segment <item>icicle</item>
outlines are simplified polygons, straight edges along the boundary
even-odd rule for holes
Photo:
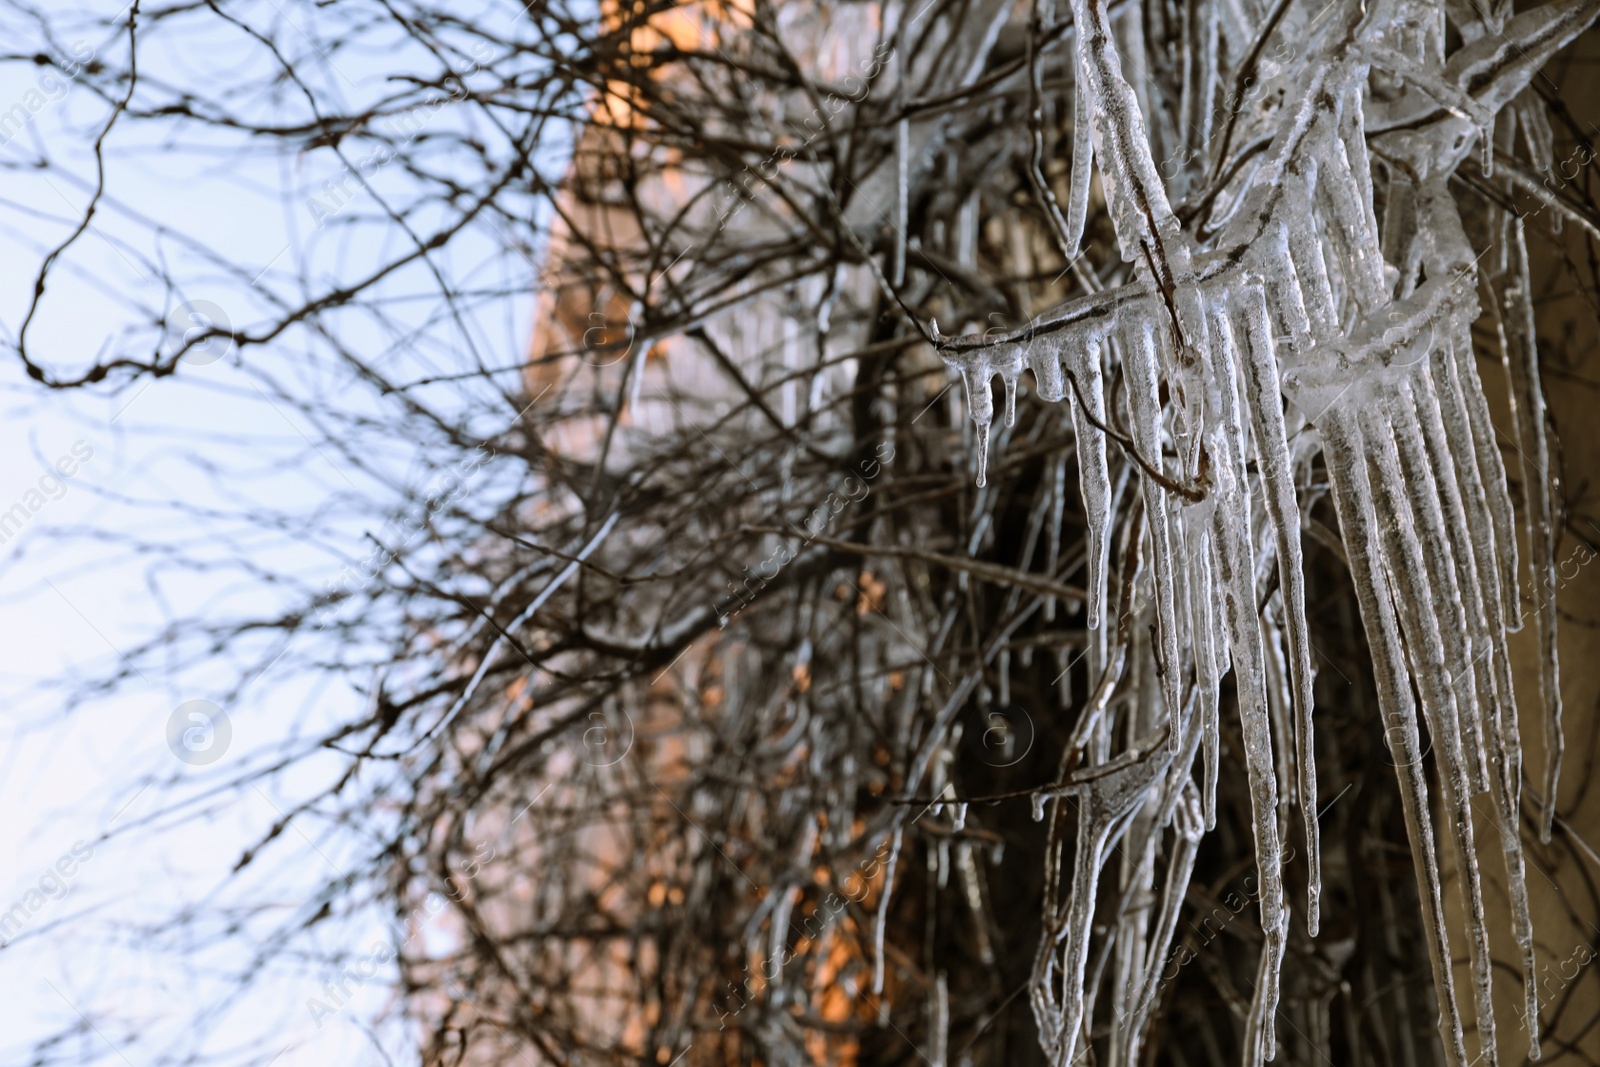
[[[1244,373],[1258,464],[1265,489],[1265,505],[1276,535],[1278,569],[1289,641],[1299,791],[1306,834],[1308,873],[1307,927],[1311,936],[1317,936],[1320,920],[1320,850],[1314,753],[1313,680],[1309,635],[1305,612],[1305,581],[1299,510],[1282,407],[1282,396],[1264,292],[1252,283],[1238,294],[1245,324]],[[1225,346],[1230,364],[1233,348],[1214,343],[1219,375],[1233,372],[1222,360]]]
[[[989,386],[990,380],[994,372],[990,362],[981,356],[963,365],[961,369],[969,416],[974,423],[987,427],[993,419],[993,401]]]
[[[1156,585],[1156,600],[1162,688],[1168,715],[1175,721],[1180,708],[1179,691],[1180,675],[1172,552],[1166,490],[1148,476],[1144,480],[1144,496],[1153,551],[1153,569]],[[1158,359],[1154,320],[1142,316],[1125,335],[1123,366],[1129,392],[1135,445],[1153,467],[1161,467],[1160,411],[1157,396]],[[1176,728],[1169,734],[1174,749],[1178,740]]]
[[[1011,703],[1010,694],[1010,660],[1011,654],[1009,648],[1001,651],[999,659],[999,701],[1001,705],[1009,707]]]
[[[898,288],[904,285],[908,246],[910,197],[909,193],[910,145],[910,121],[906,114],[908,73],[902,33],[894,51],[897,101],[902,116],[896,124],[896,200],[895,253],[893,263],[893,285]]]
[[[1037,823],[1043,821],[1045,813],[1045,807],[1046,795],[1041,792],[1037,792],[1031,795],[1031,812],[1033,821]]]
[[[1552,520],[1551,471],[1544,398],[1540,381],[1537,345],[1529,285],[1530,276],[1523,223],[1519,217],[1511,225],[1513,282],[1505,286],[1503,361],[1507,371],[1515,430],[1522,459],[1527,534],[1534,578],[1534,618],[1541,651],[1540,693],[1545,711],[1546,759],[1539,830],[1541,842],[1549,843],[1555,813],[1564,743],[1557,639],[1558,629],[1557,581],[1555,551],[1558,535]]]
[[[1079,51],[1075,51],[1074,59],[1077,76],[1074,87],[1074,127],[1066,235],[1069,255],[1076,255],[1080,248],[1086,223],[1092,176],[1094,139],[1093,134],[1092,93],[1083,76],[1084,64]]]
[[[1418,399],[1414,398],[1410,383],[1404,379],[1394,384],[1387,407],[1413,520],[1413,531],[1427,568],[1427,587],[1432,597],[1431,606],[1441,637],[1440,644],[1445,672],[1442,680],[1452,694],[1460,737],[1462,765],[1470,796],[1488,788],[1487,762],[1480,730],[1480,714],[1471,664],[1474,658],[1470,629],[1459,591],[1454,554],[1447,535],[1440,488],[1426,454],[1417,415]]]
[[[894,885],[895,872],[901,847],[903,830],[898,824],[892,833],[890,850],[884,867],[885,873],[883,886],[880,892],[874,932],[874,960],[872,990],[874,996],[881,996],[884,988],[886,955],[885,948],[888,908]]]
[[[1496,770],[1493,791],[1512,911],[1512,929],[1522,955],[1522,971],[1530,1060],[1540,1059],[1537,1019],[1539,999],[1531,913],[1526,886],[1526,864],[1520,836],[1522,754],[1505,632],[1505,606],[1501,603],[1494,530],[1454,361],[1447,347],[1434,353],[1433,370],[1445,443],[1440,450],[1454,461],[1474,560],[1484,628],[1488,635],[1496,714],[1485,716],[1485,729]]]
[[[942,971],[937,974],[931,998],[932,1002],[929,1014],[929,1042],[931,1053],[929,1060],[930,1067],[947,1067],[947,1056],[949,1032],[949,1000],[947,975]]]
[[[1201,24],[1199,31],[1199,91],[1196,95],[1198,108],[1197,121],[1192,127],[1196,135],[1199,148],[1203,151],[1210,151],[1213,132],[1213,124],[1219,116],[1219,110],[1216,106],[1216,94],[1222,86],[1217,76],[1219,67],[1220,25],[1220,3],[1205,3],[1197,6]]]
[[[1364,446],[1353,418],[1338,410],[1327,410],[1317,424],[1322,435],[1337,513],[1372,656],[1385,737],[1393,757],[1417,880],[1425,934],[1440,1012],[1438,1028],[1450,1067],[1466,1067],[1463,1024],[1455,992],[1426,777],[1422,765],[1418,729],[1397,619],[1393,611],[1386,576],[1380,562],[1377,509],[1364,458]]]
[[[1267,306],[1272,317],[1274,335],[1286,338],[1289,352],[1302,352],[1312,344],[1313,326],[1307,311],[1290,246],[1287,227],[1278,223],[1269,227],[1257,252],[1256,265],[1268,297]]]
[[[1050,403],[1057,403],[1067,394],[1057,345],[1052,343],[1053,337],[1037,338],[1029,350],[1029,365],[1033,372],[1036,392],[1040,399]]]
[[[1488,758],[1503,748],[1495,707],[1498,700],[1490,657],[1498,651],[1493,640],[1480,575],[1483,537],[1474,538],[1469,524],[1462,483],[1443,418],[1444,399],[1451,389],[1450,382],[1436,377],[1433,368],[1445,365],[1442,352],[1436,349],[1427,363],[1419,362],[1412,372],[1411,390],[1427,454],[1426,462],[1435,473],[1435,484],[1447,523],[1460,595],[1472,652],[1472,679],[1458,679],[1458,685],[1474,684],[1477,693],[1475,718],[1471,727],[1485,751],[1477,758],[1485,787],[1489,786]],[[1462,458],[1471,463],[1472,455],[1469,449]],[[1488,573],[1491,585],[1495,577],[1491,568]],[[1492,538],[1492,531],[1486,528],[1484,534]]]
[[[1495,714],[1486,716],[1485,728],[1497,772],[1493,786],[1512,909],[1513,932],[1522,954],[1525,1019],[1538,1019],[1538,993],[1531,914],[1526,887],[1526,867],[1519,830],[1522,758],[1508,650],[1505,638],[1505,611],[1500,598],[1493,527],[1454,363],[1447,349],[1439,349],[1433,357],[1435,384],[1445,441],[1442,449],[1454,461],[1478,578],[1477,585],[1490,647],[1489,666],[1493,677]],[[1538,1026],[1529,1026],[1530,1059],[1539,1059]]]
[[[1455,370],[1471,428],[1480,475],[1493,523],[1493,533],[1500,563],[1501,599],[1508,609],[1507,630],[1519,630],[1521,621],[1514,609],[1519,600],[1514,514],[1509,496],[1502,458],[1477,369],[1468,328],[1458,328],[1451,345]]]
[[[1146,818],[1151,833],[1162,831],[1171,824],[1186,788],[1192,788],[1194,763],[1203,739],[1202,720],[1197,711],[1199,692],[1198,687],[1189,687],[1188,700],[1182,716],[1182,743],[1172,763],[1153,818]]]
[[[1187,568],[1193,593],[1189,607],[1196,678],[1196,698],[1199,702],[1197,729],[1203,752],[1203,826],[1208,831],[1215,828],[1216,806],[1215,788],[1219,762],[1220,731],[1219,720],[1220,678],[1223,672],[1218,663],[1218,640],[1209,515],[1214,502],[1209,500],[1201,505],[1188,509],[1185,523]]]
[[[1312,217],[1309,193],[1303,177],[1286,178],[1284,194],[1288,204],[1291,221],[1286,224],[1285,238],[1312,335],[1319,339],[1331,337],[1336,328],[1334,302],[1318,235],[1306,222]]]
[[[986,477],[990,424],[989,420],[976,420],[974,426],[976,445],[975,461],[977,466],[976,485],[980,488],[986,487],[987,482]]]
[[[1203,723],[1204,778],[1202,799],[1205,828],[1209,832],[1215,829],[1217,814],[1217,783],[1220,770],[1220,680],[1231,664],[1227,662],[1225,643],[1216,615],[1214,598],[1208,594],[1206,598],[1210,647],[1210,660],[1214,664],[1210,690],[1202,707]],[[1209,530],[1206,534],[1206,549],[1200,561],[1202,575],[1209,589],[1215,589],[1215,550]]]
[[[1278,974],[1282,959],[1281,942],[1276,957],[1269,954],[1273,946],[1270,940],[1258,962],[1255,989],[1246,1019],[1244,1040],[1246,1047],[1244,1060],[1246,1064],[1257,1064],[1275,1057],[1277,1042],[1273,1013],[1277,1011],[1275,987],[1271,998],[1262,994],[1270,982],[1275,986],[1279,979]]]
[[[1217,566],[1216,584],[1221,596],[1235,674],[1254,821],[1255,850],[1260,881],[1261,928],[1264,935],[1261,980],[1255,990],[1252,1013],[1259,1011],[1259,1032],[1246,1039],[1245,1067],[1255,1067],[1274,1047],[1279,968],[1286,943],[1287,919],[1283,901],[1281,845],[1277,825],[1277,796],[1271,730],[1266,703],[1262,644],[1251,563],[1249,524],[1236,380],[1218,373],[1216,380],[1223,431],[1217,438],[1221,452],[1217,464],[1217,501],[1213,516],[1213,537]],[[1220,339],[1213,349],[1220,359],[1231,342]],[[1213,315],[1212,325],[1227,329],[1224,315]]]
[[[1535,173],[1548,173],[1554,165],[1554,136],[1544,107],[1536,95],[1525,90],[1515,101],[1516,106],[1512,114],[1519,124],[1528,150],[1529,165]]]
[[[1360,82],[1351,82],[1341,95],[1337,135],[1341,147],[1344,176],[1353,187],[1355,203],[1361,215],[1358,227],[1360,231],[1373,235],[1375,241],[1381,233],[1375,213],[1370,157],[1366,139],[1365,125],[1364,93]],[[1385,282],[1385,264],[1381,249],[1374,247],[1375,260],[1371,267],[1376,273],[1376,278],[1386,297],[1389,286]]]
[[[1383,527],[1385,558],[1403,593],[1395,598],[1406,627],[1407,645],[1417,669],[1416,679],[1440,760],[1440,773],[1463,876],[1460,883],[1475,990],[1482,1063],[1491,1067],[1497,1062],[1494,1029],[1491,965],[1465,763],[1454,700],[1444,662],[1443,619],[1428,609],[1433,600],[1423,542],[1414,527],[1395,440],[1375,411],[1363,412],[1373,468],[1376,472],[1387,519]]]
[[[963,897],[969,911],[976,937],[980,961],[987,965],[992,965],[996,958],[993,942],[989,931],[989,923],[984,911],[982,899],[982,874],[977,861],[977,851],[980,846],[970,840],[961,840],[958,846],[957,864],[964,892]]]
[[[1086,518],[1088,600],[1086,625],[1091,630],[1099,629],[1105,616],[1113,495],[1108,470],[1105,434],[1093,424],[1107,425],[1102,383],[1100,340],[1090,334],[1077,345],[1070,341],[1063,353],[1074,383],[1070,395],[1077,446],[1079,477]]]
[[[1479,474],[1492,522],[1501,586],[1501,601],[1509,609],[1518,603],[1518,573],[1514,515],[1507,488],[1504,467],[1473,352],[1469,323],[1478,313],[1474,284],[1476,256],[1462,228],[1458,212],[1443,179],[1437,177],[1419,185],[1415,191],[1418,230],[1430,236],[1431,253],[1428,257],[1429,286],[1440,285],[1456,308],[1456,314],[1436,323],[1447,331],[1455,377],[1465,409]],[[1520,620],[1507,616],[1508,629],[1520,628]]]
[[[998,372],[1005,383],[1007,392],[1007,426],[1014,425],[1016,384],[1025,360],[1021,346],[1013,343],[988,351],[977,352],[957,362],[962,376],[969,414],[974,424],[976,447],[977,487],[985,487],[990,425],[993,419],[994,408],[989,379]],[[936,343],[939,338],[935,322],[934,336]]]
[[[1240,516],[1225,517],[1220,506],[1217,512],[1218,579],[1228,625],[1240,698],[1240,709],[1252,803],[1257,866],[1261,881],[1261,928],[1266,938],[1262,960],[1271,962],[1254,994],[1262,1009],[1264,1039],[1270,1048],[1278,993],[1278,967],[1283,955],[1287,922],[1283,906],[1281,849],[1277,831],[1277,794],[1261,660],[1262,652],[1249,572],[1240,556]],[[1245,1060],[1247,1066],[1261,1063],[1261,1043],[1253,1043]]]
[[[1383,263],[1375,224],[1369,225],[1370,207],[1358,199],[1345,141],[1331,133],[1316,139],[1321,166],[1317,188],[1319,199],[1329,208],[1324,214],[1328,230],[1342,253],[1341,262],[1344,276],[1359,310],[1365,314],[1380,306],[1387,298],[1383,276]]]
[[[1065,482],[1065,456],[1058,453],[1051,465],[1051,501],[1046,568],[1047,574],[1057,575],[1066,499]],[[1056,599],[1050,596],[1045,603],[1044,610],[1045,620],[1052,623],[1055,619]],[[1026,668],[1031,661],[1032,646],[1023,651],[1028,658],[1023,662]]]

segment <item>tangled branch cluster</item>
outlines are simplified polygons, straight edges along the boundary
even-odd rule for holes
[[[29,316],[10,344],[32,376],[55,387],[170,373],[219,338],[241,357],[290,342],[328,354],[380,412],[283,386],[343,462],[370,473],[369,443],[414,443],[452,488],[422,492],[337,579],[310,584],[280,617],[190,622],[132,655],[185,646],[198,658],[269,631],[300,665],[362,679],[367,709],[288,754],[336,753],[340,772],[239,861],[258,865],[289,823],[325,819],[370,843],[362,863],[260,939],[273,951],[376,902],[396,915],[402,1014],[421,1025],[424,1063],[973,1063],[1465,1062],[1499,1056],[1472,796],[1489,792],[1506,866],[1530,1046],[1560,1018],[1539,1000],[1520,841],[1524,796],[1504,634],[1521,619],[1513,511],[1474,356],[1491,341],[1511,370],[1533,574],[1551,582],[1560,530],[1532,328],[1527,206],[1600,236],[1587,187],[1543,184],[1557,141],[1540,69],[1600,12],[1593,0],[1560,0],[1525,12],[1391,0],[1326,5],[1235,0],[740,4],[453,6],[385,2],[268,10],[241,3],[132,7],[80,76],[104,105],[82,225],[44,254]],[[116,208],[101,147],[146,126],[331,161],[328,180],[298,191],[314,224],[297,253],[389,237],[376,262],[267,279],[243,310],[174,336],[162,305],[93,365],[58,371],[30,345],[29,324],[98,210]],[[133,58],[200,25],[235,34],[270,71],[248,89],[199,96]],[[350,324],[368,316],[388,345],[412,343],[394,301],[401,278],[429,301],[465,371],[400,378]],[[525,290],[541,294],[534,353],[485,353],[466,319]],[[1536,825],[1551,843],[1561,740],[1553,597],[1533,615],[1545,643],[1549,766]],[[381,93],[354,103],[337,69],[371,47],[395,57]],[[493,285],[461,280],[447,253],[480,240],[517,269]],[[1448,929],[1434,821],[1453,838],[1465,920]],[[1457,995],[1450,943],[1465,931],[1472,993]],[[155,257],[141,261],[175,298],[183,284]]]

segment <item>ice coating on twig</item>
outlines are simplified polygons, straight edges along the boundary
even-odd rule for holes
[[[1109,846],[1126,827],[1126,819],[1142,800],[1145,789],[1160,780],[1170,758],[1170,748],[1162,739],[1145,750],[1133,749],[1106,765],[1079,772],[1060,787],[1057,796],[1076,800],[1077,826],[1072,882],[1064,908],[1047,899],[1046,931],[1036,955],[1030,994],[1044,1050],[1054,1063],[1073,1063],[1086,1007],[1082,993],[1100,872]],[[1052,814],[1051,834],[1054,841],[1061,818]]]

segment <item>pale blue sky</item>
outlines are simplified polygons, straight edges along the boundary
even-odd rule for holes
[[[27,380],[15,358],[0,358],[0,515],[45,483],[44,502],[0,551],[0,804],[14,816],[0,822],[0,911],[58,890],[54,866],[81,841],[64,897],[45,900],[0,958],[0,1063],[20,1062],[27,1045],[88,1015],[97,1027],[67,1044],[65,1062],[151,1064],[160,1053],[202,1049],[279,1065],[382,1063],[356,1020],[388,996],[377,984],[362,991],[359,1004],[317,1027],[306,1007],[328,969],[280,967],[222,1013],[210,1010],[252,948],[202,916],[194,944],[140,933],[193,905],[205,911],[246,897],[288,914],[357,847],[311,823],[282,837],[240,886],[225,878],[240,852],[334,767],[315,758],[289,775],[205,802],[204,816],[173,827],[157,813],[260,764],[283,743],[357,711],[360,698],[341,680],[275,666],[226,708],[233,734],[226,756],[208,767],[186,767],[167,749],[167,720],[180,703],[213,699],[276,651],[266,640],[197,670],[146,663],[128,684],[65,715],[61,682],[95,678],[174,617],[222,618],[286,604],[294,594],[226,566],[204,572],[165,567],[151,590],[151,559],[84,530],[136,536],[191,561],[238,556],[316,584],[333,578],[400,497],[394,486],[429,484],[437,457],[418,454],[418,442],[374,433],[359,442],[360,465],[322,445],[319,431],[268,385],[382,419],[388,403],[358,384],[306,330],[289,330],[278,342],[182,369],[175,378],[52,393]],[[128,124],[107,139],[108,194],[94,223],[52,273],[44,307],[29,331],[30,351],[63,374],[119,347],[156,344],[160,314],[185,299],[214,302],[238,329],[268,321],[276,305],[365,271],[398,246],[392,224],[320,229],[305,196],[341,169],[330,151],[283,155],[245,137],[170,140],[160,127]],[[84,86],[40,85],[41,67],[0,63],[0,112],[46,98],[0,155],[10,165],[47,152],[55,167],[0,170],[0,330],[15,339],[43,252],[67,234],[87,201],[95,172],[88,147],[108,111]],[[471,369],[474,352],[493,367],[514,363],[524,351],[533,305],[527,262],[501,253],[502,237],[488,229],[469,233],[434,257],[453,284],[503,290],[470,304],[462,328],[441,319],[435,283],[418,267],[387,283],[389,327],[357,314],[330,319],[345,344],[400,377]],[[139,59],[151,80],[227,93],[265,73],[262,50],[204,13],[158,37]],[[379,43],[342,54],[317,88],[353,101],[378,90],[383,74],[417,57]],[[69,28],[116,12],[115,2],[64,15],[57,40],[121,62],[127,40]],[[483,433],[511,419],[484,394],[460,387],[430,393],[431,402],[480,410]],[[300,32],[267,2],[228,8],[291,41]],[[332,931],[347,946],[369,947],[382,933],[377,923]],[[226,516],[250,509],[291,520],[267,531]],[[62,491],[48,471],[76,447],[82,459]],[[163,293],[150,266],[159,262],[184,283],[181,293]],[[373,188],[403,197],[405,176],[378,170]],[[1,28],[16,51],[34,30],[18,22]],[[218,515],[201,521],[168,506],[173,500]],[[408,322],[418,333],[397,347],[392,322]],[[360,193],[343,211],[373,212]],[[484,4],[510,22],[516,6]],[[430,122],[471,121],[445,111]]]

